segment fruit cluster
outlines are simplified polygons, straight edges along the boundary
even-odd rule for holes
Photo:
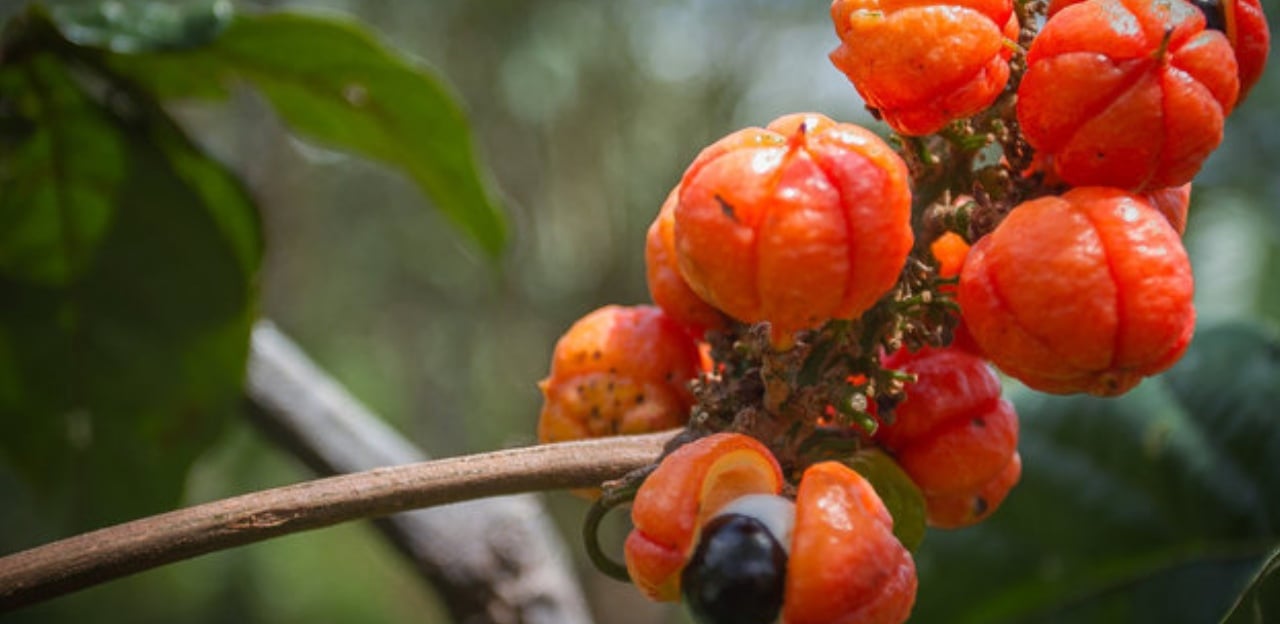
[[[624,575],[653,600],[683,600],[701,622],[903,622],[909,617],[918,586],[911,551],[929,527],[959,529],[993,514],[1021,476],[1017,417],[992,366],[1037,391],[1115,396],[1173,365],[1188,345],[1194,325],[1191,268],[1181,242],[1194,175],[1221,140],[1224,121],[1261,72],[1270,41],[1258,0],[834,0],[830,12],[841,44],[831,55],[877,117],[895,132],[888,143],[866,129],[814,113],[794,114],[730,134],[701,151],[663,203],[645,241],[647,280],[654,306],[607,306],[578,321],[556,345],[539,426],[541,442],[684,427],[656,466],[605,485],[589,517],[589,534],[608,507],[633,501]]]

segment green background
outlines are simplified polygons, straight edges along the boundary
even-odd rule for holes
[[[261,92],[236,90],[223,102],[175,101],[170,109],[203,146],[238,174],[260,206],[265,247],[258,306],[354,392],[431,455],[445,456],[531,443],[539,398],[534,382],[544,376],[553,341],[572,321],[604,303],[644,303],[643,237],[657,207],[700,147],[735,129],[805,109],[872,125],[851,87],[824,57],[836,44],[824,1],[441,1],[236,3],[238,8],[334,11],[357,17],[450,85],[471,125],[478,154],[508,218],[510,242],[496,273],[485,254],[426,201],[410,174],[295,138]],[[1214,622],[1280,532],[1280,486],[1271,449],[1280,454],[1275,343],[1238,323],[1280,327],[1280,129],[1280,70],[1275,62],[1228,122],[1226,139],[1196,180],[1186,242],[1197,276],[1198,356],[1166,379],[1149,381],[1121,402],[1048,398],[1012,387],[1023,420],[1024,481],[989,525],[967,531],[928,535],[921,550],[920,622]],[[406,622],[444,619],[432,593],[367,524],[353,524],[202,557],[1,617],[0,622]],[[186,475],[184,502],[197,502],[308,478],[306,470],[236,417]],[[58,537],[27,501],[40,497],[12,472],[0,472],[0,552]],[[635,591],[582,567],[581,577],[601,623],[680,622],[680,610],[646,603]],[[546,496],[577,555],[576,529],[586,505],[565,493]],[[1274,33],[1280,8],[1266,1]],[[6,18],[21,5],[1,3]]]

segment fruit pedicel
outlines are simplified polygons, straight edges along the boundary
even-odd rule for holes
[[[1223,124],[1262,72],[1271,39],[1258,0],[834,0],[830,12],[837,42],[830,59],[893,132],[887,142],[869,130],[815,113],[797,113],[728,134],[699,152],[661,204],[645,241],[646,278],[654,305],[606,306],[575,323],[556,345],[538,430],[543,442],[678,428],[658,463],[603,486],[587,517],[587,548],[597,566],[657,601],[680,601],[698,623],[896,624],[909,619],[920,586],[911,552],[932,529],[960,529],[989,519],[1014,493],[1025,463],[1018,447],[1019,422],[995,369],[1042,393],[1117,396],[1175,364],[1191,341],[1195,318],[1192,271],[1182,244],[1194,175],[1222,138]],[[604,552],[595,533],[604,514],[628,503],[633,524],[619,564]]]

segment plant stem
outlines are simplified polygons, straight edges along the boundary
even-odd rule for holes
[[[288,534],[324,527],[351,520],[380,517],[407,510],[526,491],[593,487],[656,461],[675,431],[637,436],[626,436],[526,447],[377,469],[311,481],[238,496],[157,515],[98,530],[0,558],[0,611],[5,611],[172,562]]]

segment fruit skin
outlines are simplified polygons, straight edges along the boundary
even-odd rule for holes
[[[1161,213],[1180,236],[1184,234],[1187,222],[1191,190],[1191,183],[1176,187],[1157,189],[1146,193],[1142,196],[1151,206]]]
[[[885,367],[916,375],[916,381],[906,386],[906,399],[894,409],[894,421],[878,428],[875,440],[896,457],[899,464],[925,495],[927,504],[930,497],[964,495],[977,491],[1004,471],[1016,451],[1018,436],[1018,420],[1012,405],[1001,397],[1001,384],[995,373],[980,357],[956,348],[925,348],[915,353],[902,349],[882,359]]]
[[[1204,13],[1207,27],[1224,32],[1233,49],[1237,63],[1240,86],[1238,101],[1243,101],[1252,87],[1262,75],[1269,50],[1270,34],[1264,13],[1259,0],[1202,0],[1192,3]],[[1050,17],[1066,6],[1079,3],[1083,0],[1052,0],[1048,10]]]
[[[1071,190],[1060,197],[1044,197],[1017,205],[997,228],[973,247],[962,271],[958,301],[970,330],[983,352],[997,367],[1034,389],[1057,394],[1084,392],[1100,396],[1122,395],[1147,376],[1164,371],[1179,359],[1191,339],[1195,320],[1192,271],[1179,236],[1165,218],[1138,197],[1111,188],[1085,187]]]
[[[970,117],[991,105],[1004,88],[1009,76],[1009,59],[1018,36],[1018,23],[1010,0],[944,0],[933,2],[914,0],[834,0],[830,14],[842,44],[829,56],[834,65],[848,77],[868,105],[878,110],[884,121],[899,133],[916,136],[935,133],[952,120]]]
[[[679,271],[675,246],[675,232],[674,209],[678,199],[678,187],[669,193],[647,233],[645,251],[647,284],[652,300],[672,318],[687,328],[690,333],[699,338],[708,330],[722,329],[728,323],[725,315],[699,297],[690,287]]]
[[[1222,0],[1226,5],[1226,34],[1236,54],[1240,84],[1239,100],[1243,100],[1253,86],[1262,76],[1269,50],[1270,36],[1268,24],[1259,0]]]
[[[787,346],[794,331],[816,327],[833,318],[850,319],[858,317],[895,284],[914,240],[910,226],[910,195],[906,165],[888,145],[867,130],[851,124],[839,124],[819,114],[795,114],[777,119],[766,128],[750,128],[735,132],[704,149],[685,172],[674,211],[676,250],[680,272],[698,297],[742,322],[771,322],[775,346]]]
[[[946,529],[954,529],[966,527],[983,521],[998,509],[1012,488],[1020,479],[1022,468],[1021,455],[1015,452],[1006,467],[994,478],[974,491],[958,494],[926,496],[927,520],[930,526]]]
[[[721,507],[738,497],[749,494],[779,494],[784,483],[781,470],[776,460],[766,447],[751,437],[734,433],[718,433],[688,443],[667,455],[639,489],[631,509],[633,528],[623,545],[626,565],[632,580],[642,592],[654,600],[679,601],[681,572],[692,553],[699,530]]]
[[[907,619],[914,604],[917,587],[916,569],[910,554],[892,534],[893,520],[869,482],[851,469],[837,462],[822,462],[809,467],[803,474],[796,496],[796,517],[783,606],[783,622],[791,624],[899,624]]]
[[[1025,137],[1055,176],[1074,186],[1111,186],[1136,192],[1185,184],[1193,178],[1210,152],[1221,143],[1224,120],[1237,102],[1239,86],[1235,56],[1225,35],[1205,28],[1204,14],[1183,0],[1088,0],[1064,7],[1047,21],[1027,52],[1027,70],[1018,88],[1017,117]]]
[[[650,432],[681,426],[686,422],[694,399],[688,384],[702,368],[698,346],[682,327],[656,307],[643,305],[630,307],[610,305],[596,310],[576,321],[555,345],[549,377],[538,383],[545,400],[538,421],[538,439],[543,443],[612,435]]]

